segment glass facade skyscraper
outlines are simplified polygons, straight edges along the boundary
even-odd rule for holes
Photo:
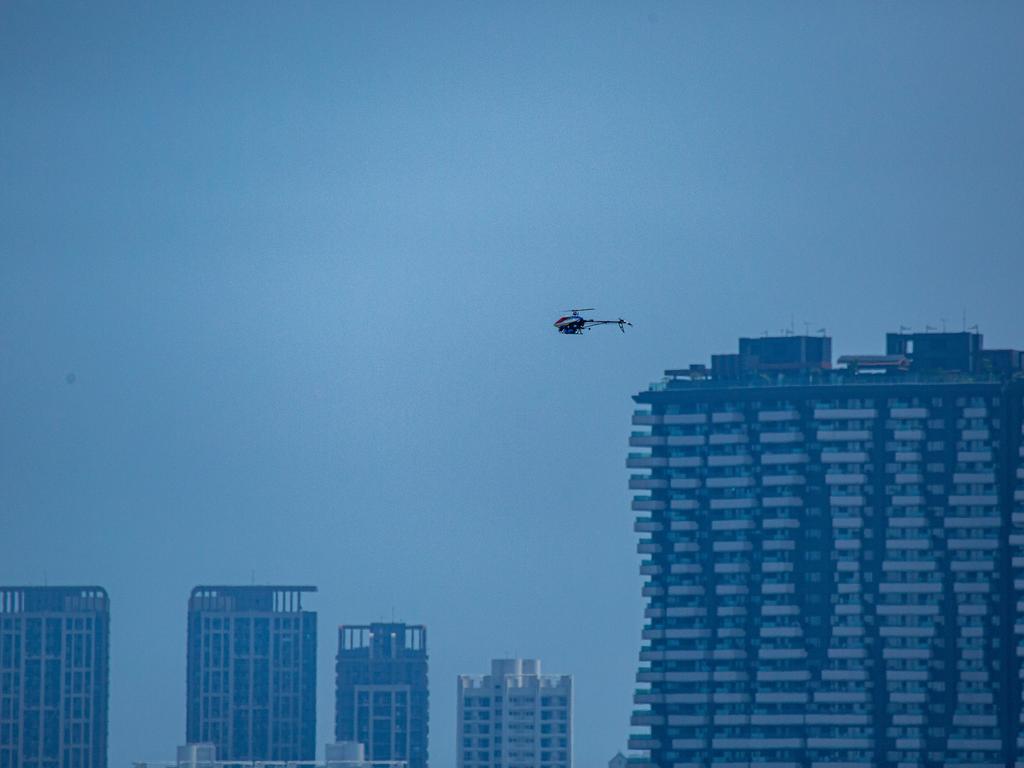
[[[632,478],[646,610],[631,743],[642,766],[989,766],[1024,765],[1021,676],[1024,653],[1024,373],[1019,351],[982,349],[981,336],[973,333],[888,334],[885,354],[841,357],[833,369],[830,338],[795,336],[741,340],[739,354],[714,355],[711,364],[667,371],[665,379],[638,395],[628,466],[638,470]]]
[[[428,761],[428,662],[425,627],[394,623],[374,623],[369,625],[339,626],[339,644],[336,668],[336,719],[335,736],[337,742],[359,742],[365,746],[367,761],[406,761],[409,768],[426,768]]]
[[[215,744],[217,759],[232,761],[287,761],[315,759],[316,613],[302,608],[302,595],[317,588],[288,586],[198,586],[190,594],[188,614],[187,691],[187,742]]]
[[[110,609],[108,595],[101,587],[0,587],[0,768],[107,768]]]

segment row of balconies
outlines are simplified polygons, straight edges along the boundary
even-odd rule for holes
[[[665,446],[686,447],[749,444],[752,438],[746,433],[711,433],[707,435],[690,435],[652,434],[648,432],[633,432],[628,440],[631,447],[650,447]],[[870,443],[873,435],[867,430],[824,430],[820,429],[815,431],[814,438],[820,442]],[[779,444],[805,442],[805,433],[795,431],[755,433],[758,442],[762,444]],[[896,441],[909,442],[918,442],[924,440],[924,434],[919,431],[897,431],[891,435]]]
[[[632,423],[636,425],[664,424],[671,425],[690,425],[734,423],[741,423],[746,421],[746,414],[741,411],[729,411],[706,413],[675,414],[671,413],[657,414],[644,410],[634,411]],[[772,411],[762,411],[757,414],[757,422],[777,422],[796,421],[802,418],[800,413],[795,410],[774,410]]]
[[[634,475],[629,479],[629,487],[634,490],[689,490],[705,487],[712,489],[719,489],[753,487],[759,484],[761,487],[770,488],[807,485],[807,478],[799,474],[785,474],[740,475],[697,477],[665,477]],[[864,483],[864,475],[825,475],[826,484],[848,484],[859,477]]]
[[[663,446],[690,446],[746,444],[752,442],[751,436],[755,437],[757,442],[764,444],[793,443],[806,441],[807,437],[803,431],[787,430],[781,431],[748,433],[744,431],[680,434],[672,433],[653,433],[646,431],[634,431],[630,437],[630,445],[638,447]],[[886,429],[886,446],[888,450],[914,450],[917,444],[925,441],[930,437],[944,436],[945,432],[930,434],[922,429]],[[819,428],[814,431],[814,439],[820,442],[869,442],[874,440],[872,431],[862,429],[845,429]],[[967,429],[960,431],[960,442],[981,450],[989,448],[984,444],[992,438],[988,429]],[[941,439],[936,444],[938,450],[943,447]]]
[[[748,465],[754,463],[754,456],[750,454],[722,454],[703,456],[653,456],[648,454],[630,453],[626,461],[626,467],[636,469],[679,468],[720,467]],[[809,462],[809,455],[802,452],[783,452],[781,453],[759,453],[758,457],[761,465],[774,465],[805,464]],[[867,453],[860,453],[863,462],[868,462]]]
[[[662,420],[666,423],[685,424],[732,423],[746,421],[747,409],[741,405],[739,410],[733,410],[696,413],[670,413],[654,414],[651,410],[641,409],[635,410],[633,415],[634,423],[659,423],[645,421],[649,419]],[[881,414],[877,408],[852,408],[816,407],[813,411],[813,419],[818,420],[833,420],[837,421],[858,420],[874,420]],[[779,422],[801,420],[801,411],[793,407],[758,411],[755,419],[760,422]],[[889,419],[908,420],[922,420],[930,418],[929,408],[914,406],[910,407],[894,406],[887,409]],[[985,420],[988,416],[988,409],[984,407],[966,407],[961,410],[962,420]]]
[[[961,514],[947,516],[946,527],[986,527],[993,525],[989,522],[974,523],[979,520],[989,520],[989,515],[980,512],[998,506],[998,497],[992,494],[970,496],[954,495],[946,497],[945,504],[950,510],[958,510]],[[787,507],[804,507],[804,500],[800,497],[782,493],[771,496],[749,495],[709,499],[707,508],[714,511],[727,510]],[[635,496],[631,508],[638,512],[668,510],[695,510],[701,507],[700,498],[682,498],[658,499],[646,496]],[[826,499],[828,506],[835,508],[860,508],[869,506],[867,497],[873,489],[869,486],[845,485],[842,494],[835,489]],[[890,494],[886,500],[891,508],[920,508],[929,503],[925,496],[907,494]],[[708,478],[709,489],[755,487],[753,481],[742,478],[727,478],[734,481],[727,485],[721,482],[724,478]],[[674,490],[695,490],[700,487],[698,479],[675,480],[671,483]],[[785,476],[778,484],[761,485],[763,487],[793,488],[800,484]],[[1014,492],[1015,500],[1024,502],[1024,489]],[[903,514],[896,517],[921,517],[917,515]]]
[[[719,467],[750,465],[754,464],[755,455],[745,453],[702,456],[653,456],[646,454],[630,453],[626,463],[627,467],[637,469]],[[986,477],[978,482],[994,482],[992,451],[986,450],[958,450],[955,473]],[[863,450],[841,450],[837,451],[823,451],[820,455],[820,462],[825,465],[846,464],[868,469],[872,466],[870,456]],[[761,465],[789,465],[809,463],[809,455],[804,452],[786,452],[782,453],[760,453],[755,456]],[[919,465],[925,462],[921,451],[895,449],[890,451],[894,461],[886,464],[886,471],[897,472],[893,467],[900,466],[913,467],[916,471],[912,474],[920,474]],[[950,468],[944,463],[932,462],[927,464],[927,471],[931,474],[947,474]],[[1017,476],[1024,480],[1024,470],[1018,468]]]

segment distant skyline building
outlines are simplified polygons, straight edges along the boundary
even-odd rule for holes
[[[481,676],[459,675],[457,692],[457,768],[571,768],[573,761],[573,679],[571,675],[542,675],[540,659],[497,659],[492,661],[490,674]]]
[[[107,768],[110,600],[104,588],[94,586],[70,587],[0,587],[0,768]]]
[[[187,689],[186,742],[214,744],[218,759],[228,761],[313,760],[315,756],[316,697],[316,612],[303,609],[302,596],[317,589],[309,586],[199,586],[191,591],[188,612]]]
[[[885,354],[841,356],[833,369],[830,338],[806,336],[740,339],[739,354],[713,355],[711,364],[666,371],[665,379],[638,394],[629,466],[639,471],[631,478],[646,606],[633,724],[644,730],[629,742],[645,755],[637,765],[657,768],[716,765],[889,767],[970,765],[992,767],[1024,764],[1021,675],[1024,653],[1024,367],[1018,350],[985,350],[979,333],[887,334]]]
[[[339,626],[339,645],[336,660],[336,706],[335,737],[337,742],[358,742],[364,745],[368,761],[407,761],[410,768],[426,768],[428,760],[429,711],[428,706],[428,657],[425,626],[400,623],[373,623],[368,625]]]
[[[188,744],[177,747],[177,761],[143,762],[133,762],[133,768],[296,768],[295,761],[228,761],[219,759],[213,744]],[[325,758],[324,762],[302,761],[299,765],[303,768],[407,768],[406,763],[401,761],[369,762],[365,757],[365,751],[362,745],[354,742],[330,743],[325,745]]]

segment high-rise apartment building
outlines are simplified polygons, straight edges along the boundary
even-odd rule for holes
[[[198,586],[191,592],[188,611],[187,691],[187,721],[186,742],[215,744],[217,759],[233,761],[311,760],[315,757],[316,613],[302,608],[302,594],[317,591],[313,586]]]
[[[646,754],[644,766],[889,766],[1024,766],[1021,677],[1024,654],[1024,373],[1020,351],[983,349],[981,336],[973,333],[888,334],[885,354],[841,356],[833,369],[830,338],[797,336],[740,340],[740,354],[712,356],[712,364],[667,371],[665,380],[638,394],[631,445],[644,449],[629,456],[634,502],[647,605],[633,723],[641,729],[630,745]]]
[[[458,701],[457,744],[458,768],[571,768],[573,736],[573,680],[571,675],[542,675],[540,659],[498,659],[492,661],[490,674],[482,676],[458,676]]]
[[[101,587],[0,587],[0,768],[107,768],[110,599]]]
[[[367,761],[407,761],[409,768],[426,768],[428,759],[428,660],[425,627],[394,623],[374,623],[369,625],[339,627],[339,645],[336,668],[336,718],[335,737],[338,742],[359,742],[365,746]]]

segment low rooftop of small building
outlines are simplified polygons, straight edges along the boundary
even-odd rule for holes
[[[722,387],[782,384],[807,384],[992,381],[1024,379],[1024,352],[1012,349],[984,349],[982,334],[973,331],[955,332],[927,332],[920,333],[886,333],[884,352],[842,355],[833,364],[831,336],[789,335],[739,339],[737,353],[712,354],[710,364],[696,363],[685,368],[666,370],[664,380],[651,389],[667,389],[706,386]]]

